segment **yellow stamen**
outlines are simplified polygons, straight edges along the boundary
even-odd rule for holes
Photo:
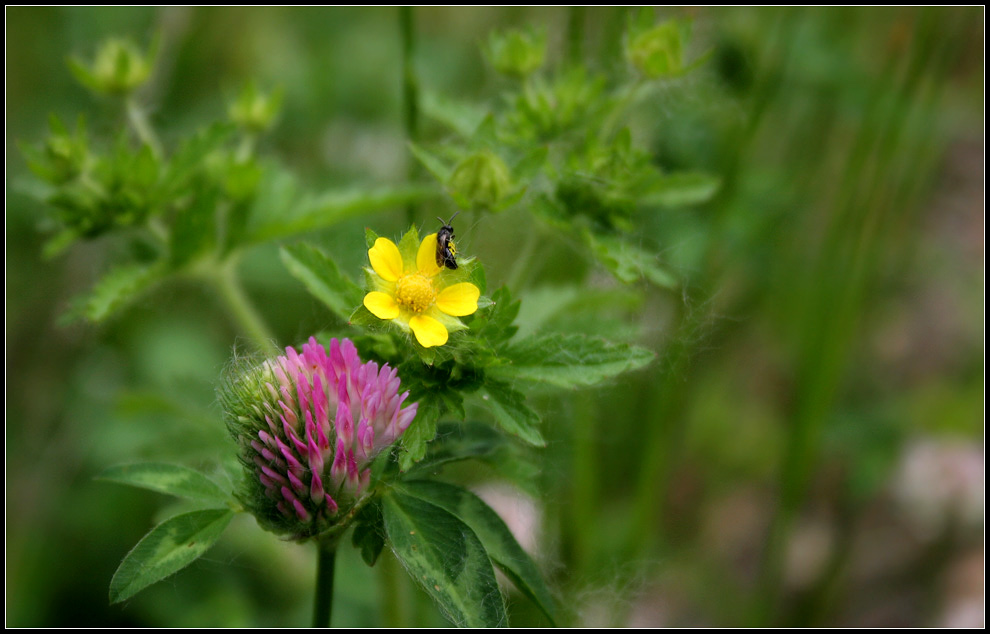
[[[434,305],[436,298],[436,292],[430,278],[417,273],[403,276],[396,282],[395,301],[414,313],[421,313]]]

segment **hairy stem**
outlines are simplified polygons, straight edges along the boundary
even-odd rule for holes
[[[381,623],[385,628],[399,628],[407,626],[413,621],[410,614],[408,585],[404,578],[404,572],[393,554],[387,548],[379,558],[378,565],[379,570]]]
[[[235,321],[243,331],[259,349],[267,353],[278,352],[272,333],[242,288],[238,280],[233,265],[221,269],[211,278]]]
[[[162,146],[147,117],[145,110],[132,98],[128,98],[125,105],[128,120],[136,135],[142,142],[150,147],[155,156],[162,157]]]
[[[317,571],[316,588],[314,600],[313,627],[318,628],[329,627],[331,622],[335,561],[337,540],[317,540]]]
[[[582,60],[584,37],[585,7],[581,6],[570,6],[567,10],[566,41],[566,59],[569,65],[576,66],[580,64]]]
[[[418,140],[419,99],[419,86],[414,63],[415,43],[415,20],[412,7],[404,6],[399,9],[402,52],[402,90],[404,114],[404,127],[407,140],[414,143]],[[416,209],[416,204],[411,202],[406,206],[407,224],[411,225],[415,221]],[[408,173],[408,178],[411,182],[415,180],[419,173],[419,163],[415,160],[411,160]]]
[[[528,231],[523,247],[514,261],[512,269],[506,282],[507,286],[517,293],[525,276],[530,267],[533,255],[542,237],[535,226]]]

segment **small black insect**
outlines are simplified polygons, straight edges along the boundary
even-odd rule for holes
[[[455,257],[456,255],[456,248],[453,239],[454,235],[454,231],[451,225],[454,218],[458,215],[459,211],[453,215],[449,221],[444,222],[444,219],[438,217],[442,225],[437,234],[436,262],[439,267],[445,266],[450,269],[454,270],[458,268]]]

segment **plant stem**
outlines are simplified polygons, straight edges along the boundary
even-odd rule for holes
[[[584,35],[585,7],[581,6],[570,6],[567,11],[566,40],[566,59],[569,66],[575,66],[580,65],[582,58]]]
[[[419,90],[417,77],[414,63],[415,41],[415,22],[412,7],[404,6],[399,8],[399,12],[402,52],[402,90],[404,114],[404,125],[407,141],[413,143],[418,140]],[[419,163],[413,159],[410,163],[408,174],[408,181],[414,182],[419,173]],[[411,225],[415,221],[416,209],[415,203],[409,202],[406,207],[407,223]]]
[[[259,349],[267,353],[279,351],[274,343],[275,338],[241,287],[235,273],[234,264],[222,268],[211,278],[228,308],[234,320],[251,339]]]
[[[317,540],[317,571],[316,588],[314,600],[313,627],[320,628],[330,627],[332,607],[335,559],[337,540]]]
[[[592,573],[595,547],[600,544],[596,519],[597,514],[601,511],[599,496],[599,472],[598,459],[601,454],[598,450],[596,401],[589,389],[575,395],[576,405],[573,417],[572,479],[570,513],[570,530],[574,531],[575,576],[580,579],[585,579]]]
[[[142,142],[150,147],[155,156],[162,157],[162,146],[148,120],[144,109],[132,98],[128,98],[125,105],[128,119],[135,133]]]
[[[528,229],[524,244],[514,261],[512,269],[505,284],[516,293],[520,290],[520,286],[526,273],[529,269],[532,258],[538,244],[543,237],[539,233],[538,228],[534,226]]]
[[[399,628],[407,626],[412,622],[410,615],[408,586],[404,581],[403,571],[392,553],[387,548],[378,559],[378,570],[381,590],[380,596],[381,624],[387,628]]]

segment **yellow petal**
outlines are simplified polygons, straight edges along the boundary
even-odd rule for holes
[[[393,319],[399,315],[399,306],[393,297],[385,293],[374,291],[368,293],[364,298],[363,302],[365,307],[374,315],[380,319],[389,320]]]
[[[424,315],[416,315],[409,319],[409,326],[412,330],[418,342],[424,347],[431,347],[443,345],[448,341],[448,333],[446,327],[434,318]]]
[[[372,248],[368,252],[370,262],[376,274],[387,281],[393,282],[399,279],[403,273],[403,265],[402,258],[397,246],[391,240],[379,237]]]
[[[437,265],[436,261],[437,239],[437,233],[428,235],[424,238],[419,248],[417,255],[417,267],[420,273],[429,277],[434,276],[442,270],[442,267]]]
[[[441,311],[452,316],[464,316],[472,314],[477,311],[480,292],[478,287],[470,283],[459,283],[448,287],[438,294],[435,306]]]

